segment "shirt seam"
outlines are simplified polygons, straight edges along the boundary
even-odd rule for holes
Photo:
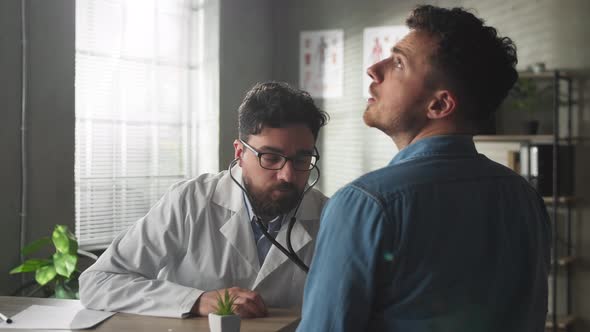
[[[418,153],[396,161],[392,161],[391,166],[403,164],[420,159],[426,159],[434,157],[449,157],[455,159],[459,159],[463,158],[468,159],[474,158],[475,160],[481,156],[476,150],[474,154],[456,153],[450,153],[428,152]]]
[[[350,189],[354,191],[358,191],[366,197],[370,199],[377,204],[380,210],[379,212],[383,215],[385,220],[391,224],[391,219],[392,220],[385,207],[385,203],[384,199],[377,194],[372,192],[356,183],[350,183]],[[335,331],[335,325],[338,321],[333,321],[330,325],[330,331]],[[381,218],[377,218],[377,223],[383,222]],[[393,199],[397,199],[399,195],[396,193]],[[350,265],[351,260],[347,261],[347,266]],[[343,316],[342,312],[338,312],[339,316]],[[341,309],[338,310],[341,311]]]
[[[390,224],[393,220],[386,208],[386,204],[385,200],[382,196],[377,193],[372,192],[368,189],[362,186],[358,183],[350,183],[351,188],[359,191],[367,196],[378,204],[381,211],[385,217],[385,221],[386,219]],[[402,193],[396,192],[392,194],[392,200],[397,200]]]

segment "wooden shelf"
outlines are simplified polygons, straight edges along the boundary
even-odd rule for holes
[[[544,79],[553,79],[556,71],[554,70],[548,69],[546,70],[541,72],[525,71],[519,71],[518,73],[520,78]],[[573,72],[569,71],[560,70],[558,71],[560,79],[561,78],[571,78],[575,76]]]
[[[477,142],[552,142],[554,136],[550,135],[478,135],[474,137],[474,141]]]
[[[527,143],[548,144],[552,144],[553,140],[553,135],[502,135],[477,135],[473,138],[475,142],[504,142]],[[577,142],[581,141],[581,137],[571,137],[571,142]],[[563,137],[559,137],[559,142],[562,143],[566,142],[567,138]]]
[[[575,321],[575,317],[571,315],[570,315],[562,317],[558,317],[557,322],[557,328],[560,330],[564,330],[571,326],[574,322]],[[545,326],[546,330],[552,329],[553,327],[553,321],[551,320],[551,316],[549,313]]]
[[[575,197],[573,196],[559,196],[558,199],[558,203],[564,204],[566,203],[570,203],[570,204],[575,202]],[[543,199],[546,205],[547,204],[554,204],[554,200],[552,196],[544,196]]]

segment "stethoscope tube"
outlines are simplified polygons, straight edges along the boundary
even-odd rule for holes
[[[299,198],[299,201],[289,222],[287,230],[286,240],[288,249],[286,248],[276,241],[268,231],[267,227],[261,220],[254,204],[252,207],[256,223],[266,238],[302,270],[307,274],[310,268],[301,260],[292,247],[291,236],[292,229],[296,220],[296,214],[302,202],[304,195],[316,185],[320,177],[320,172],[319,168],[315,167],[318,174],[317,178],[305,189]],[[252,204],[253,201],[250,195],[243,185],[238,182],[234,177],[232,173],[232,169],[238,162],[239,158],[236,158],[229,164],[228,171],[232,180],[243,192]]]

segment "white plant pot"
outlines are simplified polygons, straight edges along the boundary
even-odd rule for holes
[[[235,315],[231,315],[221,316],[216,314],[210,313],[208,316],[209,323],[209,327],[211,332],[240,332],[240,327],[241,321],[239,316]]]

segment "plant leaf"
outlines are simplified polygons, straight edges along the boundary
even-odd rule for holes
[[[65,253],[69,252],[69,240],[66,233],[67,229],[67,227],[63,225],[56,225],[56,226],[52,234],[52,240],[56,249],[57,252],[61,253]]]
[[[55,298],[62,299],[78,299],[78,291],[69,287],[69,286],[65,280],[57,280],[55,286]]]
[[[62,299],[64,298],[66,291],[64,287],[63,282],[59,280],[56,280],[55,287],[55,298]]]
[[[53,261],[55,268],[56,273],[67,278],[70,278],[71,274],[75,271],[78,257],[69,253],[64,253],[56,252],[53,256]]]
[[[21,249],[21,253],[25,256],[27,256],[34,252],[35,252],[41,248],[42,247],[51,244],[51,239],[48,237],[44,237],[39,239],[32,242],[23,248]]]
[[[56,275],[56,271],[54,266],[52,265],[48,265],[40,268],[36,271],[35,279],[41,286],[45,285],[49,282],[54,279]]]
[[[52,240],[56,249],[57,252],[63,253],[67,253],[69,250],[69,242],[66,235],[60,227],[62,225],[57,225],[54,230],[52,234]]]
[[[9,273],[12,274],[20,273],[31,272],[35,271],[41,267],[48,265],[52,263],[52,261],[48,259],[29,259],[22,264],[12,269]]]
[[[230,296],[229,291],[226,289],[223,296],[217,292],[217,307],[215,313],[216,314],[221,316],[232,315],[234,314],[233,309],[233,305],[236,298],[235,296]]]
[[[78,245],[74,234],[69,231],[67,226],[63,225],[56,225],[56,226],[52,234],[52,239],[55,246],[57,252],[64,253],[76,254],[78,247]]]
[[[70,242],[69,249],[70,249],[69,252],[72,256],[73,255],[77,256],[78,247],[78,243],[74,235],[70,233],[71,237],[69,235],[68,237]]]

